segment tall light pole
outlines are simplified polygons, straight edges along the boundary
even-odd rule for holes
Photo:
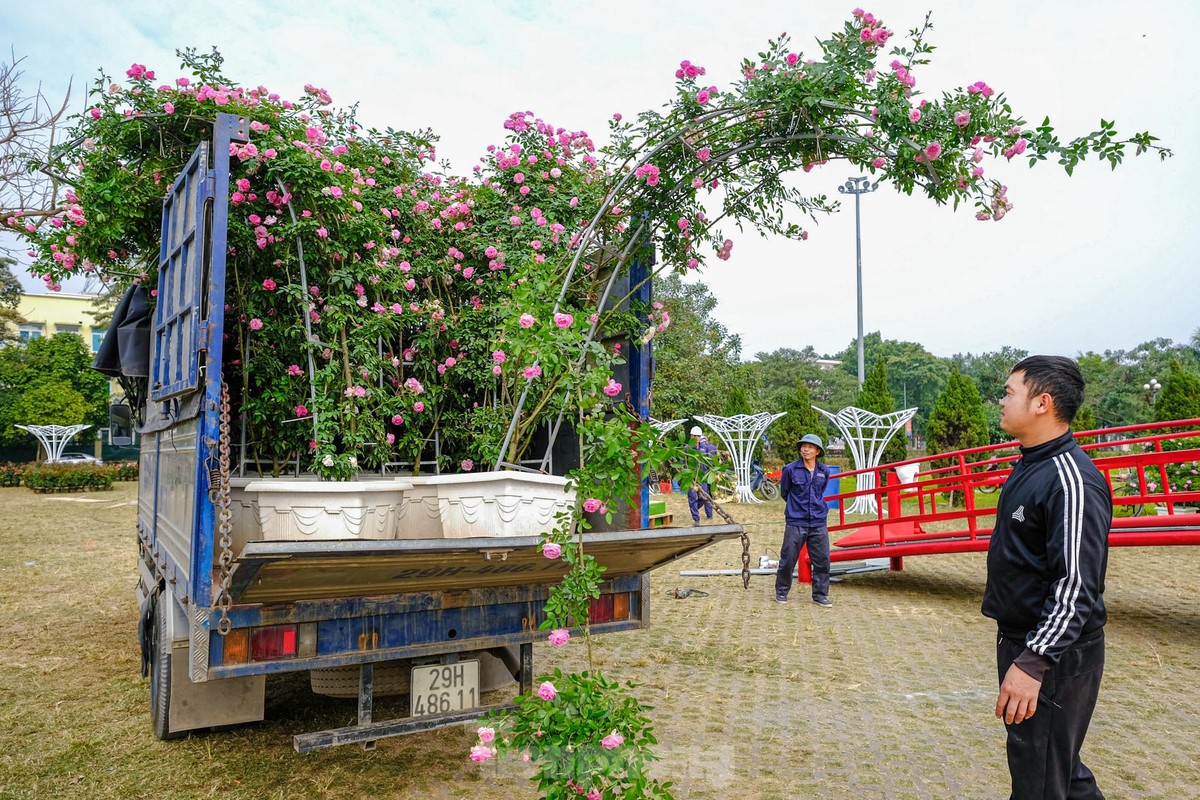
[[[860,196],[877,190],[879,182],[872,183],[868,177],[848,178],[846,183],[838,188],[839,193],[854,195],[855,201],[857,297],[857,348],[858,388],[862,389],[865,378],[863,320],[862,258],[861,260],[861,219]]]

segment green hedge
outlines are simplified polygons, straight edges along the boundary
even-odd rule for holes
[[[0,465],[0,487],[15,487],[24,484],[29,488],[39,491],[64,491],[93,488],[109,489],[115,481],[137,481],[139,476],[138,461],[116,462],[103,465],[94,464],[66,465],[24,464],[5,463]]]
[[[108,490],[112,488],[113,481],[112,468],[100,465],[46,465],[42,464],[26,469],[23,476],[26,487],[38,492],[53,492],[83,490]]]

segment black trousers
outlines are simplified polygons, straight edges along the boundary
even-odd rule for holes
[[[1007,725],[1007,759],[1012,782],[1011,800],[1104,800],[1092,773],[1080,760],[1080,751],[1095,707],[1104,667],[1104,635],[1101,631],[1086,636],[1064,653],[1058,663],[1045,673],[1035,715],[1019,724]],[[997,668],[1001,683],[1013,661],[1025,650],[1024,639],[999,634],[997,644]]]
[[[797,526],[786,524],[780,559],[776,577],[776,595],[786,597],[792,587],[793,575],[802,546],[807,543],[812,569],[812,595],[814,599],[827,598],[830,584],[830,550],[828,530],[825,525]]]

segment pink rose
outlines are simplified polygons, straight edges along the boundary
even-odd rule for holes
[[[929,143],[924,150],[924,154],[927,159],[931,161],[937,159],[940,155],[942,151],[942,146],[938,141],[934,141]]]
[[[252,318],[249,322],[249,326],[251,330],[257,331],[262,329],[263,323],[261,319],[257,318]]]
[[[269,278],[268,278],[263,281],[262,285],[264,289],[268,291],[272,291],[277,288],[276,282]]]
[[[418,401],[413,404],[413,408],[414,412],[419,413],[423,412],[425,408],[425,404],[421,401]]]
[[[586,513],[595,513],[601,506],[601,502],[595,498],[587,498],[582,505]]]
[[[965,127],[970,123],[971,117],[969,112],[963,110],[955,113],[953,118],[956,125],[960,127]]]
[[[556,629],[549,634],[548,639],[549,643],[555,647],[562,647],[570,640],[570,633],[565,629]]]
[[[494,729],[489,727],[480,727],[477,732],[481,743],[488,744],[494,741],[495,735]]]
[[[615,730],[613,730],[610,734],[602,739],[601,744],[605,749],[611,750],[617,748],[625,742],[624,737]]]
[[[472,747],[470,753],[470,759],[477,763],[481,763],[491,758],[493,754],[492,748],[486,745],[478,745]]]
[[[916,122],[920,120],[922,115],[920,109],[912,109],[909,113],[909,118],[911,122]]]
[[[526,379],[533,379],[539,377],[542,372],[540,366],[533,366],[524,367],[523,374]]]
[[[872,162],[871,166],[877,169],[883,167],[885,163],[885,159],[882,157],[876,157]]]
[[[519,318],[520,327],[528,329],[534,325],[536,321],[534,317],[530,314],[526,313]]]
[[[546,701],[551,701],[555,699],[557,695],[556,689],[552,683],[548,681],[541,683],[538,689],[538,694],[540,698]]]
[[[573,315],[559,312],[554,315],[554,320],[557,327],[563,329],[570,327],[573,323]]]
[[[701,105],[704,105],[708,103],[710,99],[710,94],[708,90],[702,90],[697,93],[696,98],[697,102]]]
[[[561,557],[561,547],[559,544],[552,542],[547,542],[543,544],[542,553],[545,558],[553,560]]]
[[[616,397],[620,392],[622,388],[622,384],[617,382],[610,377],[607,385],[602,390],[604,394],[610,397]]]

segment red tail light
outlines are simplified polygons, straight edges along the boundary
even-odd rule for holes
[[[251,635],[251,660],[256,661],[266,661],[296,656],[296,625],[284,625],[259,628],[254,629]]]

